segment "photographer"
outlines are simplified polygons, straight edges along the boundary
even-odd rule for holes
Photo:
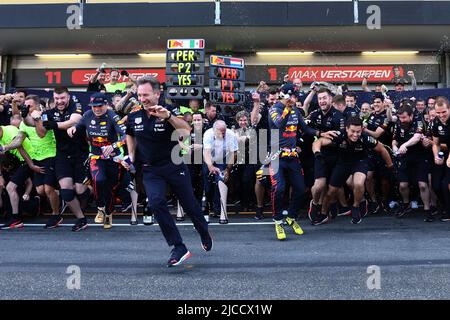
[[[13,95],[13,97],[11,105],[12,111],[12,115],[20,114],[21,112],[21,108],[24,104],[27,93],[25,90],[17,89],[16,89]]]
[[[13,94],[7,94],[3,96],[0,96],[0,125],[10,125],[10,119],[12,115],[19,115],[21,111],[20,110],[25,101],[25,98],[27,95],[26,91],[21,89],[16,89]]]
[[[5,125],[9,125],[11,114],[12,116],[11,103],[13,98],[13,94],[7,94],[5,95],[0,95],[0,125],[4,126]]]
[[[106,92],[105,81],[106,83],[106,73],[104,69],[105,65],[103,63],[101,67],[96,69],[96,73],[91,76],[87,90],[89,92]]]

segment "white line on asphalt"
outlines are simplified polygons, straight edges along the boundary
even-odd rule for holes
[[[243,222],[241,223],[229,223],[226,225],[271,225],[275,222]],[[143,227],[141,226],[147,227],[158,226],[158,224],[155,224],[147,226],[143,224],[136,225],[124,224],[114,224],[111,226],[116,227]],[[44,224],[26,224],[23,226],[28,227],[43,227],[46,225]],[[88,224],[89,227],[103,227],[103,225],[101,224]],[[177,226],[193,226],[193,224],[191,223],[183,223],[181,224],[177,224]],[[71,227],[74,225],[72,224],[60,224],[59,227]],[[209,223],[209,226],[223,225],[222,224],[218,223]]]

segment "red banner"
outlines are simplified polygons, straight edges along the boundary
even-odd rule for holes
[[[162,69],[125,69],[129,74],[133,76],[137,79],[143,76],[149,75],[157,78],[161,83],[165,81],[165,69],[161,68]],[[93,69],[89,70],[72,70],[72,85],[87,85],[91,76],[97,72]],[[121,75],[118,82],[126,82],[129,78]],[[106,81],[109,82],[109,73],[107,73],[107,77]]]
[[[291,80],[298,78],[305,82],[321,81],[330,82],[359,82],[363,80],[364,76],[366,76],[369,82],[382,82],[391,81],[395,76],[397,71],[397,78],[404,76],[404,69],[401,67],[394,71],[394,66],[341,66],[337,67],[333,66],[326,66],[324,67],[293,67],[289,68],[288,73]]]

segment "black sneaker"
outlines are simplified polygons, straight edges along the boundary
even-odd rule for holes
[[[170,267],[177,266],[181,264],[192,256],[193,255],[189,252],[184,244],[183,244],[176,246],[172,249],[170,258],[169,258],[167,266]]]
[[[24,226],[22,219],[19,215],[13,215],[9,217],[5,223],[6,224],[0,225],[0,230],[6,230],[10,229],[23,228]]]
[[[337,203],[334,203],[330,205],[330,214],[332,219],[335,219],[338,215],[338,207]]]
[[[32,216],[40,216],[42,212],[43,211],[41,206],[42,206],[41,200],[40,196],[36,195],[34,198],[35,208],[36,208],[36,212],[33,213]]]
[[[342,207],[344,206],[339,205],[339,209],[338,216],[347,216],[351,214],[351,208],[347,207]]]
[[[52,229],[58,227],[63,221],[63,219],[61,215],[60,214],[58,215],[52,215],[49,219],[45,226],[43,227],[46,229]]]
[[[220,212],[215,211],[215,213],[214,211],[212,217],[215,218],[219,218],[220,216]]]
[[[400,203],[400,207],[398,212],[396,213],[396,217],[399,218],[403,218],[404,216],[412,211],[411,205],[409,204]]]
[[[257,207],[256,209],[256,213],[254,219],[259,220],[265,219],[264,218],[263,208],[261,208]]]
[[[321,213],[317,215],[315,220],[311,223],[315,226],[317,226],[328,222],[329,220],[329,219],[328,215],[325,215]]]
[[[367,215],[368,211],[368,204],[367,200],[363,200],[360,204],[359,206],[359,210],[360,212],[361,218],[363,218]]]
[[[310,205],[310,207],[308,213],[308,217],[311,222],[314,223],[315,219],[316,221],[317,216],[320,212],[320,208],[321,209],[319,204],[313,204],[313,200],[311,200]]]
[[[446,222],[450,221],[450,214],[448,213],[446,213],[442,215],[440,219],[440,221],[445,222]]]
[[[376,202],[368,201],[367,208],[367,214],[373,214],[377,213],[378,209],[378,203]]]
[[[77,232],[86,229],[88,227],[87,220],[85,217],[84,218],[78,219],[77,220],[75,224],[72,228],[72,231]]]
[[[436,206],[431,206],[430,211],[431,209],[431,214],[434,216],[439,214],[439,208],[435,207]]]
[[[425,213],[425,217],[424,222],[433,222],[434,220],[433,213],[432,215],[432,210],[425,210],[424,213]]]
[[[361,215],[360,208],[352,207],[351,211],[352,217],[351,223],[353,224],[357,224],[361,223],[362,219]]]
[[[376,209],[375,208],[374,214],[385,214],[389,213],[389,211],[385,209],[389,207],[388,206],[383,204],[382,202],[379,202]]]
[[[202,245],[201,246],[203,250],[207,252],[212,250],[213,244],[213,240],[209,232],[208,232],[207,236],[203,237],[201,237],[201,241]]]

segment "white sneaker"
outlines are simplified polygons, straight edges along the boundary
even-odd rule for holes
[[[146,225],[150,225],[154,224],[154,219],[153,215],[144,215],[143,218],[143,224]]]

